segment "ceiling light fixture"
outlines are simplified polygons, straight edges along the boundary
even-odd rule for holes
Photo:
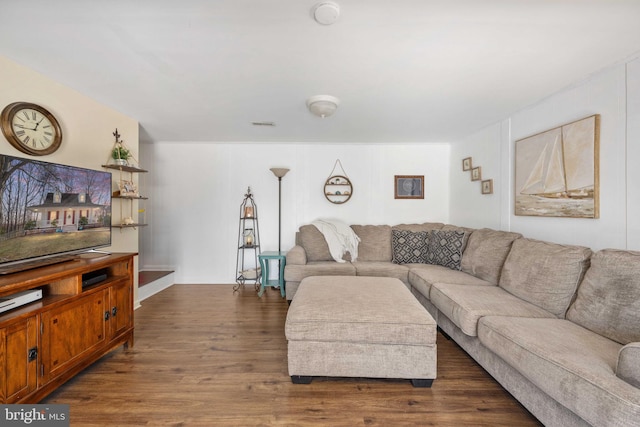
[[[316,21],[317,22],[322,25],[329,25],[333,24],[338,20],[340,12],[340,8],[336,3],[329,1],[325,1],[316,4],[312,10],[313,16]]]
[[[320,117],[324,118],[332,115],[336,110],[340,103],[340,101],[338,98],[328,95],[317,95],[309,98],[306,102],[308,109],[314,114]]]

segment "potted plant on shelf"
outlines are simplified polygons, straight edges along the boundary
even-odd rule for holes
[[[115,164],[120,165],[127,165],[128,163],[127,161],[131,155],[129,150],[126,148],[122,146],[115,146],[112,151],[112,157],[114,160]]]

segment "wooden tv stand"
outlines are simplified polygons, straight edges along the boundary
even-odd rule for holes
[[[36,403],[78,373],[104,355],[120,345],[133,346],[133,270],[135,253],[116,253],[98,257],[80,257],[76,260],[50,266],[42,267],[0,277],[0,297],[31,289],[42,289],[43,299],[0,314],[0,403]],[[101,282],[82,288],[82,277],[97,272],[107,276]]]

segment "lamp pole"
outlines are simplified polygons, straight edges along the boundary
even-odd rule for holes
[[[288,168],[271,168],[271,170],[278,179],[279,194],[278,201],[279,199],[278,212],[278,252],[281,252],[281,186],[282,178],[286,175],[289,170]]]

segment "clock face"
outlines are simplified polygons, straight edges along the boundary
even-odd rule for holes
[[[43,155],[50,154],[58,149],[61,143],[62,136],[60,127],[54,116],[45,109],[35,104],[25,103],[14,103],[6,107],[2,113],[2,129],[9,142],[16,148],[23,152],[33,155]]]

